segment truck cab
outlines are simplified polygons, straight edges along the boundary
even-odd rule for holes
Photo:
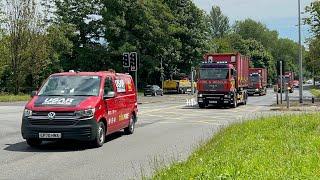
[[[137,93],[131,76],[129,75],[106,71],[107,72],[70,72],[54,74],[48,78],[38,92],[36,92],[30,101],[26,104],[23,115],[21,129],[22,136],[30,146],[39,146],[44,141],[53,141],[63,139],[84,141],[92,143],[96,147],[102,146],[105,140],[105,136],[120,130],[124,129],[125,133],[132,134],[137,120]]]
[[[248,60],[239,54],[234,54],[210,54],[206,55],[204,63],[200,66],[199,70],[197,86],[198,92],[198,103],[200,108],[204,108],[209,105],[214,105],[229,106],[235,108],[240,103],[246,104],[247,100],[247,93],[246,91],[248,75]]]
[[[267,70],[263,68],[250,68],[249,71],[249,80],[248,95],[253,95],[257,94],[261,96],[267,94]]]
[[[285,72],[285,73],[282,77],[282,91],[284,92],[287,86],[289,93],[294,93],[294,83],[293,85],[294,80],[294,76],[293,72]],[[281,76],[279,76],[278,81],[278,91],[280,94],[281,90]]]
[[[197,83],[198,95],[198,100],[199,106],[203,106],[211,104],[230,104],[234,103],[236,89],[235,86],[235,77],[236,71],[232,65],[228,64],[203,64],[199,70],[199,79]]]

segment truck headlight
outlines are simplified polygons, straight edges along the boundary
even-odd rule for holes
[[[255,89],[255,91],[259,91],[259,89]]]
[[[24,115],[24,117],[28,117],[32,116],[32,111],[28,109],[24,109],[23,117]]]
[[[230,98],[232,96],[228,95],[224,95],[224,98]]]
[[[95,108],[89,108],[91,109],[77,111],[75,112],[75,116],[82,118],[86,118],[93,117],[95,113]]]
[[[204,96],[202,94],[198,94],[198,97],[202,98]]]

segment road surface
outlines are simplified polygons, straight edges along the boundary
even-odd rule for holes
[[[187,107],[186,103],[190,96],[186,95],[174,95],[162,97],[151,97],[143,98],[143,103],[139,107],[139,120],[136,131],[133,135],[127,136],[120,132],[108,137],[106,142],[102,148],[95,149],[91,149],[80,143],[72,142],[58,142],[48,143],[36,149],[29,147],[21,137],[20,132],[20,124],[23,107],[23,103],[0,104],[0,168],[1,170],[0,179],[111,179],[141,179],[142,176],[147,176],[151,174],[153,170],[175,160],[181,161],[186,159],[195,148],[204,141],[211,137],[223,127],[264,113],[269,113],[270,105],[275,103],[275,97],[270,90],[267,96],[259,97],[250,97],[248,105],[233,109],[214,108],[202,109],[195,107]],[[296,96],[298,92],[297,90],[294,95]]]

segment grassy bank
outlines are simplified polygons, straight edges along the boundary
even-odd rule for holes
[[[30,95],[22,94],[16,95],[4,94],[0,94],[0,102],[15,102],[22,101],[26,101],[30,100]]]
[[[193,153],[186,162],[175,164],[165,169],[160,170],[154,175],[153,179],[317,179],[320,175],[320,113],[313,115],[301,115],[276,117],[247,122],[243,124],[233,125],[217,134],[213,139]]]
[[[319,97],[320,97],[320,89],[311,89],[310,92],[314,95],[312,96]]]

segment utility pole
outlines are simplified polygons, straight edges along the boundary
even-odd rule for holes
[[[195,90],[194,85],[194,67],[191,67],[191,95],[194,95],[194,88]]]
[[[280,62],[280,102],[282,105],[283,101],[283,65],[281,60]]]
[[[302,58],[302,47],[301,30],[301,2],[302,1],[298,0],[298,18],[299,24],[298,22],[299,28],[299,74],[300,72],[299,77],[299,97],[300,103],[303,103],[303,75]]]
[[[161,57],[161,70],[160,68],[161,76],[161,87],[163,91],[164,88],[164,73],[163,64],[163,60]]]

